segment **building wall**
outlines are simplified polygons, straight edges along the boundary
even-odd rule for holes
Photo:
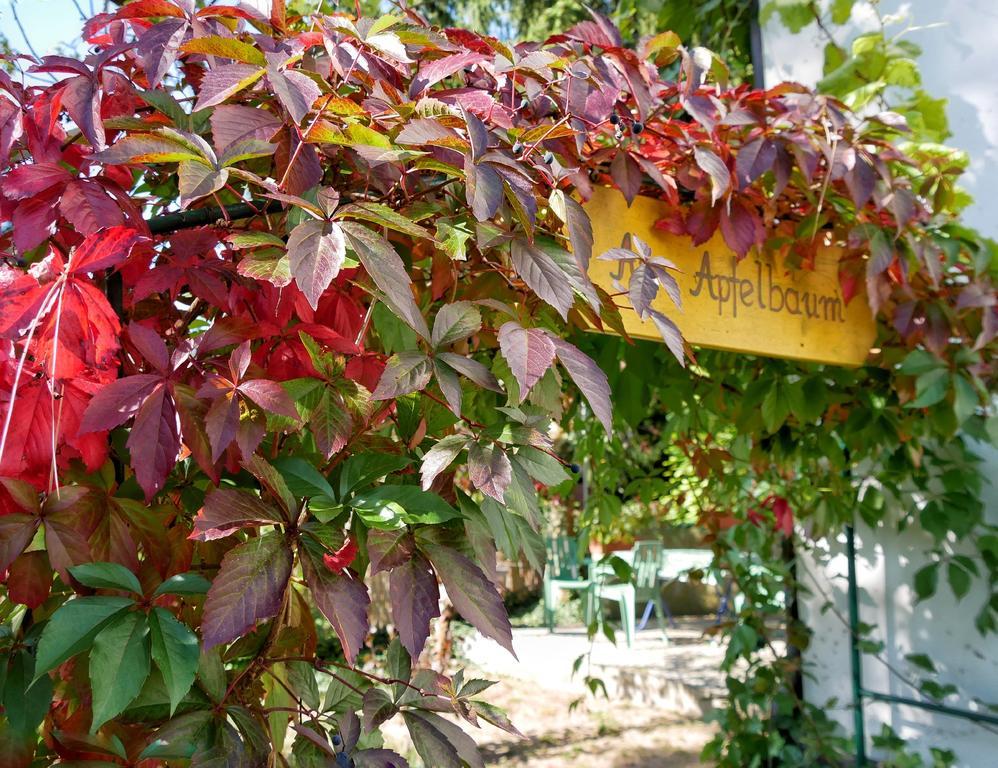
[[[908,679],[917,681],[921,673],[904,659],[907,654],[926,653],[937,665],[940,683],[952,682],[961,691],[944,702],[951,706],[980,711],[976,698],[989,703],[998,702],[998,640],[993,634],[985,639],[974,630],[973,619],[989,592],[979,581],[962,601],[957,601],[943,575],[936,596],[917,605],[912,585],[915,572],[927,562],[923,553],[932,544],[929,536],[915,526],[900,535],[859,525],[856,530],[857,579],[860,590],[860,621],[877,626],[872,636],[885,642],[885,660]],[[821,707],[831,698],[838,699],[828,710],[850,735],[853,731],[848,633],[844,620],[848,615],[845,542],[843,535],[816,558],[807,558],[803,579],[813,593],[802,601],[802,617],[814,631],[812,643],[804,655],[811,676],[805,678],[805,697]],[[971,722],[910,707],[871,702],[864,705],[867,738],[878,733],[885,722],[913,747],[926,754],[931,746],[952,749],[966,768],[984,768],[998,764],[998,728],[988,730]],[[918,699],[919,693],[872,656],[863,655],[863,684],[867,689]],[[998,451],[986,445],[977,448],[985,458],[983,477],[998,477]],[[998,486],[990,484],[985,491],[985,506],[990,524],[998,524]],[[970,548],[956,545],[954,551],[972,555]],[[822,610],[828,599],[834,606],[833,610]]]

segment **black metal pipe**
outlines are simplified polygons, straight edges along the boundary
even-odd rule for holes
[[[221,206],[214,206],[165,214],[151,218],[147,222],[151,233],[155,235],[167,234],[184,229],[208,225],[223,220],[240,220],[267,213],[276,213],[283,210],[283,203],[277,200],[264,199]]]

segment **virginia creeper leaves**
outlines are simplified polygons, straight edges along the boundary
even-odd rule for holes
[[[258,622],[274,617],[280,609],[291,573],[293,554],[281,535],[271,534],[241,543],[227,553],[207,595],[202,626],[203,643],[205,650],[230,642],[254,627]]]
[[[314,563],[308,556],[302,560],[303,570],[317,607],[331,624],[339,639],[348,663],[352,664],[368,633],[368,608],[370,601],[366,585],[348,571],[336,575],[325,567]]]
[[[423,549],[443,583],[448,595],[458,612],[484,635],[493,639],[515,656],[512,644],[512,630],[503,603],[494,586],[471,560],[455,550],[440,545],[427,545]],[[405,645],[412,655],[416,656],[411,647]]]
[[[439,616],[439,590],[436,577],[429,563],[423,555],[417,553],[408,560],[392,569],[390,576],[390,592],[392,616],[402,644],[413,658],[418,658],[429,635],[430,620]]]
[[[343,232],[337,223],[309,220],[301,223],[292,231],[288,241],[288,251],[291,273],[313,308],[317,308],[319,298],[339,272],[346,252]]]
[[[519,396],[521,401],[552,364],[555,356],[555,344],[542,329],[535,328],[527,329],[515,322],[511,321],[504,324],[499,330],[498,336],[501,350],[519,386]]]

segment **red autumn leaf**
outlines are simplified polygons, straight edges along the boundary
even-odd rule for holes
[[[53,571],[49,564],[45,551],[36,550],[21,554],[10,566],[7,579],[8,596],[12,602],[24,605],[33,610],[37,608],[48,598],[53,580]]]
[[[329,570],[338,575],[343,573],[344,569],[348,568],[353,562],[358,552],[358,548],[355,540],[350,536],[339,550],[333,553],[327,553],[323,555],[323,563]]]

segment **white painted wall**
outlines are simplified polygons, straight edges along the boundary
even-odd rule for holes
[[[926,563],[923,553],[932,544],[929,535],[914,527],[899,536],[881,529],[874,532],[861,523],[857,529],[857,579],[860,589],[860,621],[878,626],[874,636],[886,643],[885,660],[911,679],[918,679],[920,672],[905,661],[907,653],[927,653],[937,665],[940,682],[952,682],[962,693],[946,700],[947,705],[979,711],[975,698],[992,703],[998,702],[998,638],[982,638],[973,627],[973,618],[988,594],[979,582],[961,602],[956,600],[943,576],[936,596],[916,606],[912,585],[914,573]],[[848,617],[845,542],[843,535],[816,559],[809,559],[803,578],[814,594],[802,601],[802,617],[814,631],[812,643],[804,657],[813,678],[805,678],[805,697],[819,706],[834,697],[838,703],[827,711],[852,735],[853,729],[848,633],[841,617]],[[871,702],[864,705],[867,739],[887,723],[913,748],[927,754],[930,746],[952,749],[964,768],[991,768],[998,765],[998,728],[989,731],[970,722],[910,707]],[[863,682],[867,689],[918,699],[918,693],[871,656],[863,655]],[[980,445],[979,452],[987,458],[981,472],[984,477],[998,478],[998,450]],[[998,525],[998,485],[992,484],[985,491],[985,506],[989,522]],[[836,609],[821,613],[827,595]],[[957,546],[956,551],[971,555],[971,550]]]
[[[973,618],[987,594],[978,587],[958,603],[944,578],[935,597],[916,606],[911,586],[914,574],[926,563],[923,553],[931,544],[929,536],[916,528],[899,535],[860,526],[857,530],[857,564],[861,621],[878,626],[877,636],[886,642],[886,659],[894,668],[918,677],[903,658],[910,653],[926,653],[938,663],[941,681],[956,684],[964,695],[946,701],[952,706],[975,709],[974,696],[991,703],[998,701],[998,639],[983,639],[973,627]],[[912,26],[905,34],[924,49],[919,64],[926,90],[935,97],[946,96],[952,144],[968,152],[972,164],[962,183],[976,199],[964,219],[988,237],[998,237],[998,62],[998,0],[880,0],[882,14],[896,14],[902,20],[889,27],[895,33]],[[845,547],[843,536],[809,565],[815,595],[803,601],[802,615],[814,630],[813,642],[804,657],[815,679],[805,679],[805,695],[819,705],[834,697],[839,701],[829,712],[852,734],[850,661],[847,629],[838,616],[848,616]],[[998,765],[998,734],[965,721],[904,706],[870,703],[865,706],[866,735],[876,734],[886,722],[913,747],[927,754],[930,746],[953,749],[965,768],[992,768]],[[823,40],[815,26],[792,35],[774,18],[763,29],[764,74],[767,86],[787,79],[813,86],[821,76]],[[870,656],[864,656],[864,683],[867,688],[912,698],[918,694]],[[875,26],[858,2],[847,29],[836,32],[840,44]],[[998,451],[981,446],[987,461],[982,473],[985,478],[998,478]],[[992,524],[998,524],[998,486],[988,487],[985,505]],[[822,613],[823,593],[831,598],[836,610]]]
[[[966,151],[971,159],[970,169],[963,177],[963,186],[975,197],[975,203],[966,211],[965,220],[987,236],[998,239],[998,106],[998,0],[880,0],[883,14],[896,14],[904,20],[890,26],[889,31],[896,33],[912,26],[905,36],[922,47],[923,54],[919,61],[924,86],[931,95],[948,99],[947,109],[952,137],[949,143]],[[812,85],[821,77],[823,40],[814,25],[797,35],[790,34],[775,17],[763,28],[763,50],[765,81],[768,86],[784,80],[792,80]],[[873,28],[872,19],[857,2],[848,30],[837,34],[838,43],[844,43],[856,34]]]

